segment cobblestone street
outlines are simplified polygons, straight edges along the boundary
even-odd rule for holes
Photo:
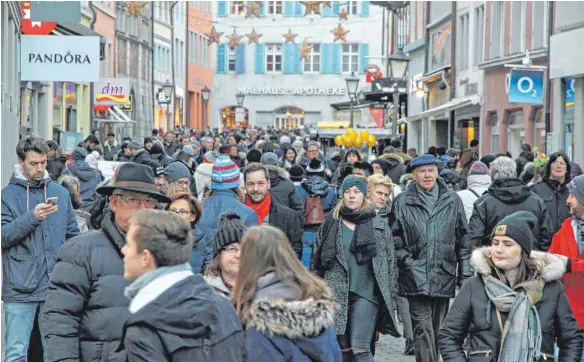
[[[414,362],[415,360],[414,356],[406,356],[402,353],[404,352],[405,340],[402,338],[395,338],[389,335],[386,336],[382,335],[376,347],[376,354],[375,359],[379,362]],[[401,331],[401,324],[400,329]]]

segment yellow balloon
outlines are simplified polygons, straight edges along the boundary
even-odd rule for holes
[[[347,131],[346,135],[351,139],[354,139],[357,135],[356,131],[352,128],[349,128]]]
[[[353,140],[349,137],[346,135],[343,136],[344,140],[344,145],[347,147],[351,147],[353,143]]]
[[[359,148],[362,146],[363,141],[361,135],[357,135],[353,141],[353,146]]]
[[[369,135],[368,131],[364,130],[360,132],[360,135],[363,140],[368,140],[369,136]]]
[[[369,135],[367,142],[367,145],[370,147],[374,147],[376,144],[376,139],[374,135]]]
[[[344,145],[343,144],[343,140],[342,135],[337,135],[339,136],[336,136],[334,140],[335,144],[335,145],[340,146]]]

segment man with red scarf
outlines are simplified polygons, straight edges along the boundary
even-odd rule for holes
[[[303,245],[302,240],[303,224],[294,210],[272,201],[270,193],[270,182],[267,169],[261,163],[249,163],[244,170],[244,180],[247,197],[245,203],[257,213],[259,225],[266,224],[278,228],[284,232],[288,238],[293,248],[300,259],[302,255]]]

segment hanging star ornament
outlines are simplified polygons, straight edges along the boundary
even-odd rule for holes
[[[252,1],[245,6],[247,11],[245,17],[246,18],[248,18],[252,16],[257,16],[255,17],[260,18],[260,12],[263,6],[263,4],[257,1]]]
[[[297,34],[292,33],[291,29],[290,28],[287,34],[283,34],[281,35],[285,37],[285,43],[295,43],[295,37],[299,35]]]
[[[218,44],[221,44],[220,37],[225,33],[221,32],[217,32],[215,27],[213,26],[210,33],[208,33],[204,34],[208,37],[209,41],[209,45],[212,45],[214,42]]]
[[[263,34],[257,33],[255,30],[255,28],[252,28],[252,32],[245,35],[248,39],[248,44],[253,44],[251,43],[259,44],[259,38],[263,36]]]
[[[300,60],[304,60],[308,61],[309,58],[313,47],[308,43],[307,38],[305,38],[301,45],[300,49],[301,57],[300,55]]]
[[[341,40],[346,43],[346,34],[347,34],[351,31],[349,30],[345,30],[340,23],[339,25],[330,32],[334,34],[334,42],[336,42],[339,40]]]
[[[301,2],[305,7],[305,11],[304,16],[310,15],[313,14],[317,14],[317,15],[321,14],[320,7],[320,5],[321,1],[301,1]]]
[[[229,48],[233,49],[235,46],[239,46],[243,37],[243,36],[238,35],[236,31],[237,29],[234,28],[233,32],[230,36],[228,46],[229,44]]]
[[[346,20],[344,21],[348,21],[348,17],[349,13],[343,8],[337,15],[339,16],[339,21]]]

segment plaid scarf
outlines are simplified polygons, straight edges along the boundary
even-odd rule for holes
[[[501,341],[501,349],[499,353],[498,362],[519,362],[532,361],[539,358],[542,339],[540,321],[535,304],[541,300],[544,282],[541,278],[521,283],[512,288],[507,285],[497,278],[491,275],[483,276],[486,292],[489,299],[494,305],[498,312],[509,313],[502,332]],[[490,318],[491,309],[487,307],[487,313]]]

